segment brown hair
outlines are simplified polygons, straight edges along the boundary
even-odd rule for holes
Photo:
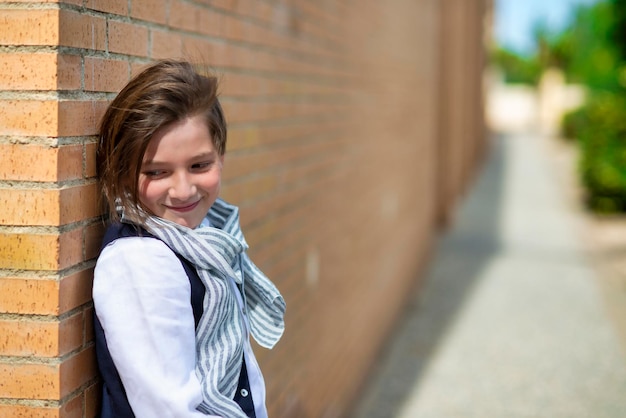
[[[140,207],[137,186],[143,157],[149,142],[156,131],[167,125],[192,116],[202,115],[206,122],[214,145],[220,156],[225,154],[227,131],[225,119],[217,95],[217,78],[199,74],[189,62],[174,60],[161,60],[151,65],[133,78],[120,92],[107,109],[100,123],[99,140],[96,155],[97,172],[111,220],[119,220],[118,210],[120,206],[127,214],[142,217],[141,212],[135,209]]]

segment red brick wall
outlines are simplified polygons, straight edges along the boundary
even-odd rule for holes
[[[0,384],[0,417],[94,417],[98,390],[91,329],[91,279],[102,229],[98,216],[94,160],[96,124],[107,103],[134,72],[154,58],[183,57],[210,65],[222,80],[222,99],[230,126],[222,197],[242,207],[242,221],[254,260],[280,287],[288,303],[286,336],[273,351],[257,350],[268,385],[268,406],[273,417],[330,417],[346,415],[409,291],[417,284],[435,235],[437,219],[451,212],[485,148],[481,112],[482,22],[486,0],[404,0],[345,2],[323,0],[126,0],[0,1]]]

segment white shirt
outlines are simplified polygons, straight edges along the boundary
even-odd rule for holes
[[[202,401],[201,386],[195,372],[195,325],[191,303],[191,287],[185,271],[180,261],[170,248],[158,239],[142,237],[128,237],[115,240],[104,248],[96,265],[94,276],[93,296],[97,314],[105,333],[108,348],[124,386],[130,404],[137,417],[181,418],[188,417],[209,417],[195,409]],[[248,339],[244,345],[244,354],[257,418],[267,418],[264,381]],[[240,308],[242,307],[241,296],[231,278]]]

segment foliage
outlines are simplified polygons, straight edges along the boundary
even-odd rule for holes
[[[607,0],[590,6],[582,6],[576,9],[574,19],[571,24],[559,37],[559,46],[568,50],[568,57],[563,68],[569,81],[576,83],[583,83],[592,89],[601,90],[614,90],[620,88],[619,79],[620,59],[617,46],[613,40],[615,24],[613,7]]]
[[[556,45],[560,54],[566,58],[562,60],[562,67],[569,81],[584,84],[592,93],[584,106],[565,115],[562,124],[563,132],[566,137],[577,139],[580,146],[579,171],[589,207],[596,212],[626,212],[626,89],[626,18],[626,0],[603,0],[591,6],[577,8],[571,25],[545,46],[555,55]]]
[[[553,32],[544,24],[535,25],[534,36],[537,48],[535,53],[529,56],[522,56],[500,48],[492,55],[492,60],[502,68],[506,81],[536,84],[543,70],[552,67],[562,69],[568,82],[582,84],[591,92],[590,97],[583,107],[565,115],[561,124],[565,137],[577,139],[581,150],[579,167],[581,179],[586,191],[588,204],[593,210],[601,212],[626,212],[626,0],[597,0],[594,4],[577,6],[569,25],[558,33]]]
[[[558,32],[554,32],[543,22],[536,23],[534,29],[535,53],[530,55],[518,54],[500,46],[496,48],[491,57],[492,62],[501,68],[508,83],[519,82],[536,85],[544,69],[553,67],[563,70],[569,82],[582,83],[593,89],[615,89],[620,87],[620,77],[626,81],[626,66],[621,64],[626,55],[626,0],[603,0],[591,5],[580,5],[575,9],[572,20],[567,27]]]
[[[599,212],[605,212],[626,211],[626,95],[612,92],[601,92],[594,95],[583,108],[568,115],[570,126],[579,142],[581,147],[581,155],[579,166],[582,181],[587,193],[587,202],[592,209]]]
[[[552,33],[544,23],[537,23],[534,29],[534,37],[537,48],[537,57],[536,59],[542,68],[556,68],[564,70],[569,66],[572,60],[573,51],[572,32],[567,29],[559,33]]]
[[[525,57],[510,50],[498,46],[491,54],[491,62],[497,66],[503,73],[505,83],[526,84],[535,85],[538,83],[542,70],[539,62],[535,59]]]
[[[616,47],[616,49],[622,61],[626,61],[626,0],[611,0],[610,3],[612,7],[612,24],[609,30],[610,40]]]
[[[586,106],[584,106],[577,109],[572,110],[564,115],[561,123],[561,127],[562,133],[565,139],[569,140],[573,140],[580,137],[580,135],[584,128],[589,124],[588,115],[588,110]]]

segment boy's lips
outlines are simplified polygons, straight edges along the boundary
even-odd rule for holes
[[[186,212],[191,211],[197,207],[200,201],[196,201],[196,202],[189,204],[179,206],[175,206],[165,205],[169,210],[172,210],[178,212]]]

